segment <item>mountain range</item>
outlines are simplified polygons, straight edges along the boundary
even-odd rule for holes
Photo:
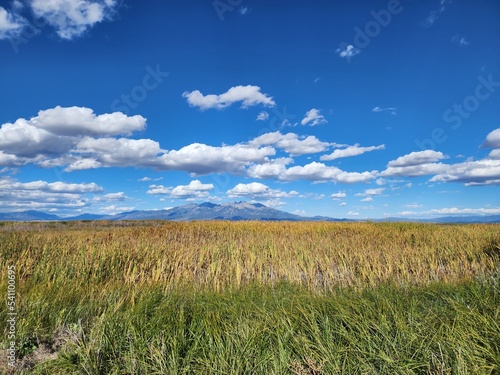
[[[184,221],[203,220],[230,220],[234,221],[242,220],[277,221],[354,221],[356,220],[334,218],[322,216],[306,217],[271,208],[259,203],[239,202],[219,204],[205,202],[200,204],[188,204],[164,210],[137,210],[111,215],[103,215],[86,213],[77,216],[65,217],[33,210],[18,212],[0,213],[0,221],[64,221],[87,220],[155,220]],[[451,223],[500,223],[500,215],[481,216],[477,215],[467,216],[446,216],[429,219],[395,218],[388,218],[374,221],[405,221]]]

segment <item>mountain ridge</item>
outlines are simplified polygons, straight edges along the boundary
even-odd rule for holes
[[[198,204],[191,203],[163,210],[136,210],[109,215],[104,215],[85,213],[74,216],[65,217],[34,210],[30,210],[18,212],[0,213],[0,221],[67,221],[90,220],[156,220],[179,221],[210,220],[224,220],[239,221],[246,220],[269,221],[337,221],[346,222],[361,221],[392,222],[396,221],[403,222],[466,223],[500,223],[500,215],[481,216],[477,215],[459,216],[445,216],[433,218],[418,219],[403,217],[391,217],[382,219],[360,220],[355,220],[344,218],[335,218],[324,216],[318,216],[308,217],[290,213],[266,206],[261,203],[240,202],[218,204],[210,202],[205,202]]]

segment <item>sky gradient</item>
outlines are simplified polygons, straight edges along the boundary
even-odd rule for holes
[[[1,100],[0,123],[0,212],[36,210],[67,216],[85,212],[107,214],[133,210],[163,209],[193,202],[252,201],[306,216],[320,215],[356,219],[395,217],[427,218],[444,215],[500,214],[500,2],[491,0],[379,1],[311,1],[189,0],[146,2],[127,0],[17,0],[0,2]]]

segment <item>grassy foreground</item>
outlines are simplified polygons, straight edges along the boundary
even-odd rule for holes
[[[5,223],[0,227],[0,294],[7,296],[8,266],[14,265],[16,272],[17,309],[16,334],[17,373],[54,374],[451,374],[495,374],[500,372],[500,227],[496,225],[436,225],[426,224],[209,222],[175,223],[154,222],[102,223],[47,223],[27,224]],[[7,347],[7,304],[0,305],[1,346]],[[9,371],[4,355],[0,360],[0,373]]]

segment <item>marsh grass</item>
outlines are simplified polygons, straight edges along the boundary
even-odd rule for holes
[[[496,225],[445,225],[389,223],[309,223],[207,222],[177,223],[149,222],[124,223],[83,223],[4,224],[0,230],[0,264],[16,265],[18,301],[17,341],[20,373],[51,374],[415,374],[494,374],[500,372],[500,284],[499,280],[500,232]],[[7,286],[6,266],[0,270],[0,292],[5,294]],[[6,330],[6,305],[0,306],[0,330]]]

